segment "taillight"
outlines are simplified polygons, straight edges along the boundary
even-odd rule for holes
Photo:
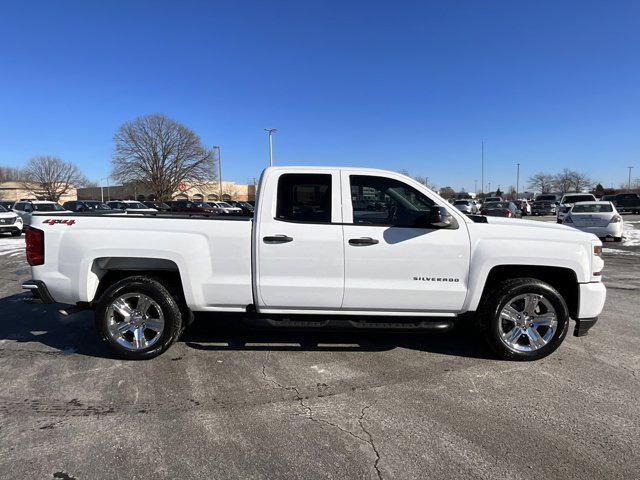
[[[597,256],[601,257],[602,255],[602,246],[600,245],[594,245],[594,250],[593,252],[595,256]]]
[[[609,223],[618,223],[622,221],[622,218],[620,216],[616,215],[614,215],[610,221]]]
[[[26,248],[26,256],[28,264],[32,266],[35,266],[44,264],[44,231],[32,227],[28,227],[25,232]]]
[[[504,211],[503,209],[503,214],[504,212],[505,216],[510,217],[512,213],[510,210],[506,209]]]

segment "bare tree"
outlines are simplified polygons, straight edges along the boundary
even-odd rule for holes
[[[112,177],[123,183],[135,183],[151,191],[158,200],[164,200],[171,197],[182,182],[189,182],[192,186],[215,180],[213,153],[204,147],[199,137],[191,130],[179,123],[161,114],[152,114],[136,118],[134,121],[124,123],[114,135],[115,149],[112,161],[113,169]]]
[[[87,180],[76,165],[70,162],[66,162],[59,157],[51,156],[41,156],[32,158],[28,161],[24,174],[23,184],[24,188],[40,198],[45,198],[54,202],[58,202],[62,196],[66,194],[72,189],[76,187],[83,186]]]
[[[574,171],[570,171],[570,176],[572,185],[572,189],[577,192],[580,192],[586,189],[592,188],[595,182],[585,174],[580,172]]]
[[[0,166],[0,182],[21,181],[25,179],[25,175],[24,170],[16,167],[10,167]]]
[[[541,193],[549,193],[553,186],[553,181],[554,179],[552,175],[540,172],[528,178],[528,186],[535,191],[539,191]]]
[[[561,172],[555,175],[553,180],[554,188],[558,191],[562,193],[568,192],[572,190],[573,180],[573,171],[569,169],[565,168]]]

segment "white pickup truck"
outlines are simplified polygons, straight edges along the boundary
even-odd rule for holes
[[[523,220],[466,216],[422,184],[395,172],[355,168],[276,167],[265,169],[260,180],[255,217],[201,217],[158,214],[154,216],[106,215],[91,213],[35,213],[26,234],[27,254],[33,278],[22,286],[32,292],[35,302],[72,304],[68,312],[83,308],[94,308],[97,328],[104,341],[120,356],[133,359],[149,358],[164,352],[179,336],[195,312],[234,312],[276,325],[447,330],[454,325],[480,328],[498,357],[515,360],[538,359],[554,351],[566,337],[570,318],[576,320],[575,335],[584,335],[595,322],[605,303],[606,290],[602,282],[601,242],[595,236],[561,225]]]

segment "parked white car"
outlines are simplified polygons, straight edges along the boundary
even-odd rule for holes
[[[582,202],[589,202],[596,201],[596,197],[592,194],[574,193],[569,193],[563,195],[559,205],[557,208],[556,216],[557,218],[557,223],[563,223],[564,216],[569,212],[575,203]]]
[[[234,207],[231,205],[225,202],[219,201],[210,201],[208,203],[219,208],[222,211],[227,214],[237,215],[241,215],[242,213],[242,209],[238,207]]]
[[[142,203],[138,201],[128,200],[122,201],[110,201],[106,204],[113,209],[122,210],[130,214],[158,213],[157,209],[148,207]]]
[[[612,203],[608,201],[593,201],[591,202],[579,202],[573,205],[570,211],[564,216],[563,223],[564,224],[585,232],[592,233],[600,238],[613,238],[614,241],[619,242],[622,240],[623,230],[623,222],[622,218]]]
[[[21,236],[23,229],[23,222],[22,218],[18,216],[15,212],[8,210],[0,204],[0,233],[9,233],[13,236]]]
[[[457,209],[464,213],[469,214],[477,214],[479,210],[475,200],[467,199],[462,199],[458,200],[455,200],[453,204]]]

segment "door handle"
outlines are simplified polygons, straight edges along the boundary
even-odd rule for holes
[[[269,244],[282,243],[287,243],[293,241],[293,238],[285,235],[276,235],[274,236],[267,236],[263,237],[264,244],[265,243]]]
[[[374,245],[379,243],[378,239],[374,239],[369,237],[362,237],[364,238],[349,239],[349,244],[355,246],[361,246]]]

